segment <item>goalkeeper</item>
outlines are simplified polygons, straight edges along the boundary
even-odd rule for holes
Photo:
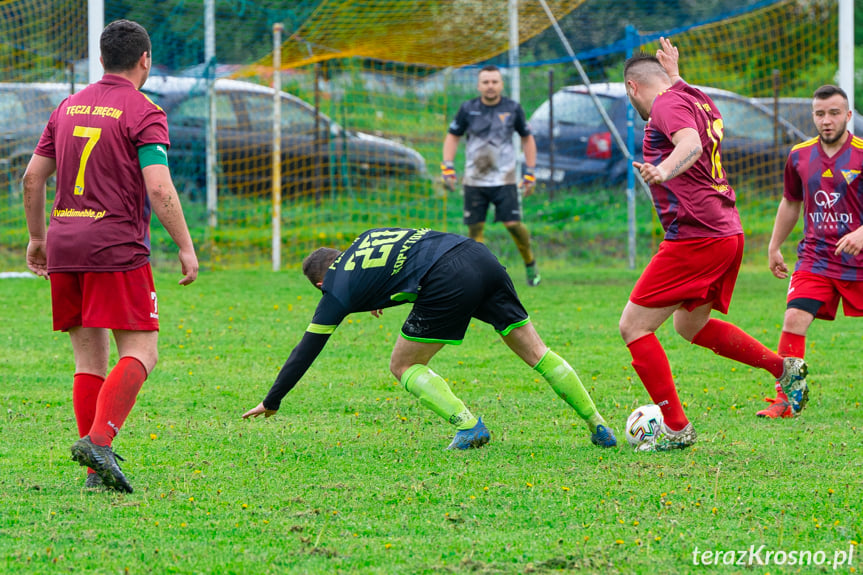
[[[478,88],[480,96],[463,103],[449,128],[443,146],[442,176],[444,185],[451,190],[455,189],[457,180],[454,161],[460,138],[466,134],[466,162],[464,180],[464,223],[468,225],[469,237],[482,243],[489,204],[495,205],[495,221],[502,222],[511,235],[525,263],[528,286],[536,286],[541,282],[531,245],[529,231],[522,221],[522,206],[516,182],[516,149],[512,142],[515,131],[520,135],[525,158],[525,168],[520,189],[525,196],[531,194],[535,181],[536,145],[527,123],[523,109],[517,102],[502,96],[503,86],[502,74],[496,66],[490,65],[482,68],[478,76]]]
[[[403,325],[390,359],[390,372],[423,404],[457,429],[449,449],[479,448],[490,440],[490,434],[482,420],[474,415],[452,392],[443,378],[428,367],[429,360],[446,344],[461,344],[472,317],[491,324],[511,350],[541,375],[587,424],[594,444],[603,447],[616,446],[615,436],[599,413],[576,373],[566,361],[547,348],[535,330],[506,270],[485,246],[463,236],[424,229],[383,228],[364,231],[344,253],[332,248],[318,248],[303,261],[303,273],[323,294],[310,325],[282,368],[265,399],[242,417],[271,416],[277,412],[283,398],[297,383],[320,353],[331,335],[349,313],[369,311],[377,318],[384,308],[412,302],[413,307]]]

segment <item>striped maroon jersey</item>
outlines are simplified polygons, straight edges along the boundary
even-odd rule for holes
[[[125,271],[137,268],[149,262],[150,246],[149,228],[151,209],[138,158],[138,147],[149,144],[169,146],[167,121],[164,111],[139,92],[130,81],[115,75],[105,75],[101,80],[64,100],[52,114],[35,151],[37,155],[55,159],[57,164],[56,194],[50,217],[47,239],[48,272]]]
[[[863,139],[851,135],[843,146],[832,158],[825,154],[817,137],[793,146],[786,163],[784,175],[784,197],[790,201],[803,202],[804,236],[798,246],[798,260],[795,269],[809,272],[836,279],[851,281],[863,281],[863,256],[855,256],[845,253],[836,256],[834,252],[839,239],[860,227],[860,220],[863,215],[863,192],[860,175],[863,168]]]

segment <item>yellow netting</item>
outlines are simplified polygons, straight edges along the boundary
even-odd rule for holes
[[[68,72],[76,61],[86,58],[87,42],[87,0],[66,0],[58,2],[14,0],[0,0],[0,79],[4,82],[29,81],[64,80],[68,79]]]
[[[774,88],[774,70],[778,75],[779,83],[778,88],[782,96],[809,96],[819,86],[834,80],[838,59],[838,13],[836,1],[799,2],[789,0],[775,4],[745,15],[695,28],[674,36],[674,40],[685,56],[681,69],[688,81],[733,91],[748,96],[772,96]],[[645,45],[642,49],[652,53],[659,47],[658,42]],[[813,67],[823,66],[821,73],[813,74]]]
[[[281,57],[286,69],[333,58],[360,57],[433,66],[463,66],[494,57],[509,48],[509,16],[507,1],[483,2],[472,0],[418,0],[410,2],[386,0],[325,0],[309,20],[285,42]],[[518,7],[519,39],[523,43],[550,26],[550,22],[540,2],[519,2]],[[587,0],[550,0],[546,3],[556,18],[562,18]]]

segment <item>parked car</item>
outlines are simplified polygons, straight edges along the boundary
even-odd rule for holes
[[[529,123],[537,145],[537,162],[535,175],[539,182],[552,186],[572,186],[596,181],[613,184],[625,180],[629,164],[613,138],[590,94],[584,85],[565,87],[555,93],[550,101],[543,102],[530,118]],[[591,85],[592,91],[622,137],[626,139],[626,111],[628,102],[623,83],[605,83]],[[640,157],[644,123],[636,113],[635,130],[636,153]],[[554,141],[554,166],[552,171],[549,152],[552,137]],[[554,124],[549,132],[549,119],[552,112]]]
[[[0,83],[0,195],[17,193],[20,180],[51,114],[58,104],[73,91],[71,84],[55,83]]]
[[[322,113],[316,116],[314,107],[290,94],[281,92],[281,175],[284,195],[329,191],[334,182],[357,184],[378,177],[418,177],[427,175],[425,161],[417,151],[394,141],[359,132],[347,131]],[[273,89],[252,83],[218,78],[215,82],[217,161],[220,193],[261,195],[270,193],[272,184],[273,116]],[[200,79],[162,76],[150,78],[141,90],[167,112],[171,144],[169,160],[177,189],[195,199],[201,199],[206,188],[205,137],[209,112],[209,102],[205,85]]]
[[[615,186],[624,181],[630,165],[609,132],[585,85],[564,87],[553,95],[554,122],[552,132],[554,139],[554,169],[550,167],[549,102],[545,102],[534,112],[529,121],[537,143],[538,153],[536,175],[538,181],[554,187],[575,186],[592,182]],[[774,185],[781,179],[785,158],[791,146],[805,138],[804,134],[784,118],[774,116],[770,110],[757,102],[734,93],[713,88],[701,87],[713,100],[724,117],[724,136],[722,144],[722,163],[733,186],[746,180],[754,181],[756,189]],[[592,90],[622,137],[626,139],[626,112],[628,101],[623,83],[592,84]],[[641,161],[644,123],[636,112],[634,125],[636,160]],[[778,128],[774,142],[774,123]]]
[[[814,124],[812,112],[812,98],[792,97],[782,97],[775,100],[771,97],[753,98],[753,100],[771,110],[777,105],[779,115],[789,121],[809,138],[817,136],[817,131]],[[863,136],[863,116],[858,112],[854,112],[852,133],[858,136]]]

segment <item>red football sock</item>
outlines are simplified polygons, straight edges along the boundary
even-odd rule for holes
[[[779,342],[778,349],[778,355],[781,357],[791,357],[804,358],[806,336],[794,334],[786,331],[782,331]]]
[[[765,369],[778,379],[783,371],[783,363],[782,358],[755,339],[733,324],[716,319],[712,317],[693,339],[691,343],[710,349],[719,355],[753,367]]]
[[[73,409],[75,414],[79,437],[85,436],[90,430],[94,419],[96,408],[96,404],[100,389],[105,379],[101,376],[83,372],[74,374],[73,383]],[[93,473],[92,469],[88,468],[88,473]]]
[[[97,445],[110,445],[133,407],[138,393],[147,377],[147,372],[145,367],[138,359],[127,356],[121,358],[108,375],[98,396],[94,418],[94,422],[89,432],[90,440]]]
[[[788,357],[793,357],[804,358],[805,350],[805,335],[794,334],[786,331],[782,331],[779,342],[778,349],[778,355],[783,358]],[[787,401],[788,399],[782,390],[781,385],[776,381],[775,388],[779,398]]]
[[[632,365],[645,387],[653,402],[659,406],[662,411],[666,425],[673,431],[680,431],[689,423],[679,399],[665,352],[655,334],[650,333],[629,343],[628,348],[633,358]]]
[[[85,436],[90,430],[92,426],[96,410],[96,405],[99,392],[104,382],[104,378],[100,376],[88,373],[75,373],[73,380],[73,407],[76,419],[78,429],[79,437]]]

